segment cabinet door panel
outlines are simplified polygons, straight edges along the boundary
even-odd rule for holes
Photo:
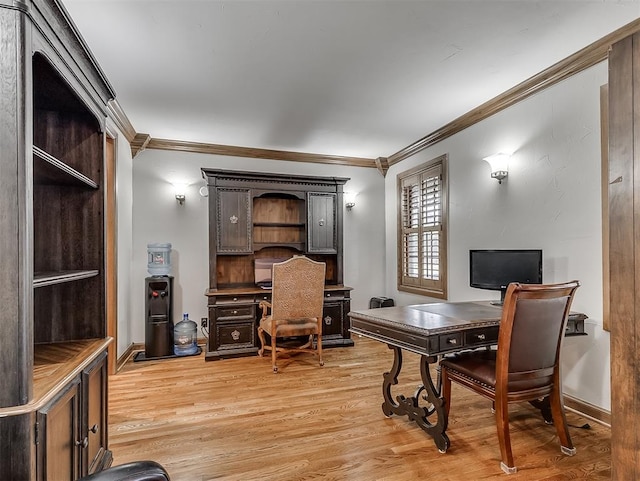
[[[79,438],[78,422],[79,418],[79,388],[80,380],[77,378],[58,396],[41,410],[37,413],[38,423],[38,436],[36,449],[38,462],[37,477],[40,481],[50,480],[63,481],[73,481],[79,477],[80,467],[79,450],[84,444]]]
[[[81,432],[88,442],[87,447],[84,451],[85,455],[83,470],[83,475],[92,473],[102,468],[102,461],[105,456],[107,445],[107,368],[106,359],[107,355],[105,351],[94,364],[83,372],[83,395],[86,411]]]
[[[336,194],[332,193],[308,193],[308,244],[307,251],[310,253],[337,253],[336,213]]]
[[[343,303],[339,301],[337,302],[325,302],[323,309],[323,338],[336,337],[342,337],[342,326],[344,317],[343,308]]]
[[[217,202],[217,238],[216,240],[218,253],[252,253],[252,244],[250,200],[250,191],[247,189],[233,189],[219,188],[216,190]]]

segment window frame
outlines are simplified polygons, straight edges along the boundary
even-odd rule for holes
[[[397,175],[397,290],[447,300],[447,288],[448,204],[448,155],[444,154]],[[431,179],[438,170],[440,178],[439,187],[440,201],[439,220],[434,230],[433,222],[425,224],[421,223],[416,227],[407,227],[411,232],[405,232],[404,218],[405,220],[404,186],[418,178],[418,185],[422,185],[425,174],[431,174]],[[423,247],[419,242],[426,232],[438,232],[438,280],[424,278],[425,261]],[[405,237],[410,233],[416,233],[418,238],[418,259],[417,263],[418,277],[405,276]],[[424,199],[422,194],[419,198],[419,206],[418,219],[424,218]],[[425,266],[433,266],[433,263],[429,263]]]

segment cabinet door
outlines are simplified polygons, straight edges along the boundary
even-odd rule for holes
[[[38,466],[37,471],[37,480],[42,481],[50,480],[61,481],[72,481],[78,478],[80,473],[80,449],[85,446],[86,440],[79,435],[80,404],[79,399],[79,390],[80,378],[75,378],[66,389],[37,413],[37,428],[36,449]]]
[[[217,234],[216,239],[217,253],[252,253],[251,208],[249,189],[217,188],[216,193],[217,206],[216,213],[216,218]]]
[[[83,451],[83,469],[82,475],[91,474],[104,468],[108,452],[107,447],[107,368],[106,359],[108,353],[104,352],[93,364],[83,371],[82,376],[83,411],[81,431],[82,439],[87,439],[87,447]]]
[[[312,253],[337,253],[336,209],[337,199],[336,193],[316,193],[310,192],[307,197],[308,201],[307,252]]]

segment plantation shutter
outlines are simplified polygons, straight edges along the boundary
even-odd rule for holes
[[[400,183],[401,193],[401,276],[403,285],[428,288],[441,288],[442,275],[441,264],[441,234],[443,217],[442,172],[442,164],[437,164],[419,173],[403,178]]]

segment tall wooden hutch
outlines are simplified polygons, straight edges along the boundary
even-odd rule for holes
[[[105,127],[108,100],[115,95],[59,0],[0,0],[0,175],[0,465],[0,479],[46,480],[71,480],[106,467],[112,462],[107,443],[107,345],[105,309],[104,208],[104,178]]]
[[[266,173],[202,169],[209,190],[209,286],[207,290],[210,330],[206,360],[252,355],[258,352],[257,323],[261,313],[257,307],[261,300],[270,300],[270,291],[262,289],[255,284],[255,262],[267,259],[283,259],[302,254],[312,259],[326,263],[325,298],[323,318],[323,347],[352,346],[347,315],[350,309],[350,287],[343,286],[343,244],[342,233],[343,211],[343,186],[349,178],[300,176]]]

